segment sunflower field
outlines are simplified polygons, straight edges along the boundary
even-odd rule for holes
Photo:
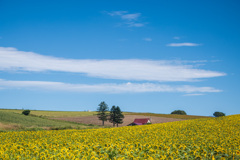
[[[54,159],[80,159],[86,160],[109,159],[141,159],[200,159],[240,159],[240,115],[229,116],[216,118],[199,119],[165,123],[140,126],[133,126],[114,128],[91,129],[75,130],[62,130],[40,131],[36,131],[0,132],[0,159]]]

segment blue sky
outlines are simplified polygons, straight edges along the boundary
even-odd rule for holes
[[[24,0],[20,1],[14,0],[0,0],[0,108],[80,111],[96,109],[101,101],[105,101],[109,106],[118,105],[124,111],[163,113],[167,114],[177,109],[185,110],[190,115],[211,115],[216,111],[221,111],[228,115],[240,113],[239,102],[240,89],[239,84],[240,78],[239,73],[240,47],[239,43],[240,31],[240,2],[236,0],[215,0],[211,1],[203,0],[185,0],[181,1],[177,0],[162,1],[156,0],[151,1],[143,0],[106,0],[100,1],[96,0],[80,1],[70,0],[66,1]]]

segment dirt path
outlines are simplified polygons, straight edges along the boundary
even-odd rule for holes
[[[167,122],[180,121],[184,119],[167,118],[163,117],[156,117],[150,116],[152,117],[147,116],[135,115],[125,115],[125,117],[123,121],[123,124],[119,124],[119,126],[126,126],[134,121],[135,118],[151,118],[151,120],[153,124],[158,123],[165,123]],[[96,116],[86,116],[82,117],[74,117],[56,118],[52,118],[55,119],[61,120],[74,122],[87,124],[102,125],[102,121],[98,120],[98,117]],[[105,124],[107,126],[112,126],[112,123],[111,123],[107,121]]]

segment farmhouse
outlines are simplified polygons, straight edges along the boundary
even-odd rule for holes
[[[127,126],[141,125],[150,124],[151,122],[150,118],[143,118],[139,119],[135,119],[134,122],[133,122]]]

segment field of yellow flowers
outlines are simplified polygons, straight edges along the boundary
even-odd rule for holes
[[[8,132],[0,132],[0,159],[90,159],[88,160],[97,159],[175,159],[240,159],[240,115],[233,115],[226,117],[190,120],[141,126],[134,126],[115,128],[89,129],[81,130],[30,131]]]

